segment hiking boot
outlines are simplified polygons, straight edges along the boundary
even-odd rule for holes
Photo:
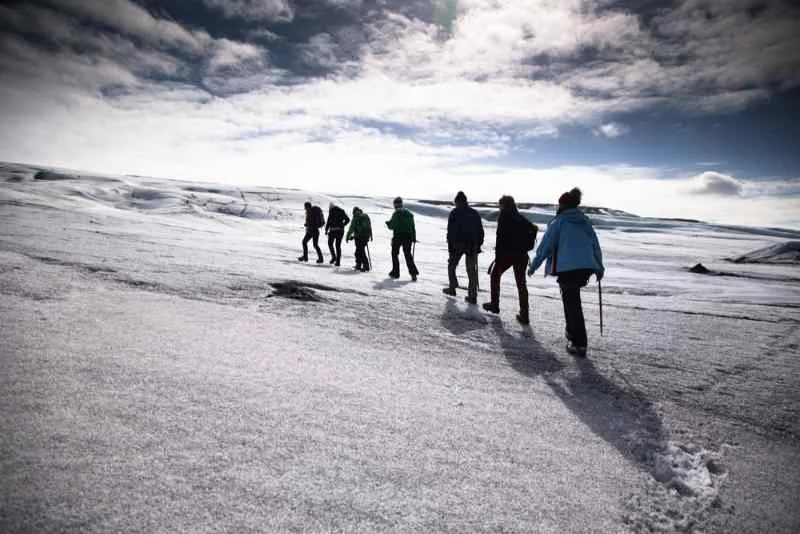
[[[518,313],[516,316],[517,321],[522,325],[528,325],[530,324],[529,317],[527,314]]]
[[[340,261],[336,261],[335,264],[336,267],[339,267],[340,265]]]
[[[456,296],[456,290],[450,287],[446,287],[442,289],[442,291],[443,293],[450,296]]]
[[[321,264],[324,263],[324,259],[321,257],[319,257],[316,262],[317,264]]]
[[[416,282],[417,280],[417,276],[416,274],[412,274],[411,277],[412,282]]]
[[[464,300],[469,304],[472,305],[476,305],[477,303],[477,298],[475,297],[466,296]]]
[[[297,258],[298,260],[299,261],[303,262],[307,262],[308,260],[307,256],[301,256]]]
[[[388,275],[390,278],[394,279],[398,279],[399,277],[399,273],[392,271],[390,271]]]
[[[566,347],[567,352],[577,357],[584,358],[586,357],[587,347],[581,347],[577,346],[570,342]]]
[[[333,256],[329,262],[331,264],[335,264],[336,262],[336,260]]]
[[[499,306],[497,305],[492,304],[491,302],[487,302],[482,305],[483,309],[490,312],[495,314],[499,314]]]

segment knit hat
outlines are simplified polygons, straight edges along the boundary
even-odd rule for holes
[[[394,199],[393,204],[395,207],[402,206],[403,204],[403,199],[399,196]]]
[[[575,187],[569,191],[564,193],[560,196],[558,201],[559,209],[567,209],[576,208],[580,205],[582,197],[582,193],[579,188]]]
[[[464,192],[463,191],[459,191],[456,195],[454,201],[457,204],[462,203],[466,204],[467,202],[467,198]]]

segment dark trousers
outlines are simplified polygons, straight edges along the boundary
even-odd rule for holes
[[[369,271],[370,269],[369,261],[366,249],[368,241],[364,240],[356,239],[355,242],[355,251],[356,269],[363,271]]]
[[[592,271],[584,269],[568,271],[562,273],[558,273],[558,282],[560,287],[565,318],[567,338],[577,347],[587,347],[587,337],[585,323],[580,295],[580,289],[587,284]]]
[[[341,257],[341,244],[344,234],[344,230],[339,228],[331,228],[328,232],[328,245],[332,258],[337,266],[340,265]]]
[[[450,251],[448,262],[448,271],[449,285],[451,289],[455,289],[459,286],[456,274],[456,269],[463,254],[466,258],[465,262],[468,278],[468,295],[471,300],[477,298],[478,282],[478,254],[468,254],[462,251]]]
[[[313,228],[307,228],[305,235],[302,241],[303,257],[308,258],[308,247],[307,245],[309,240],[312,240],[313,245],[318,255],[318,259],[322,261],[323,257],[322,252],[319,246],[319,229]]]
[[[414,262],[413,256],[411,252],[412,246],[412,239],[409,237],[396,237],[392,239],[391,245],[392,267],[391,275],[399,277],[399,252],[402,247],[405,258],[406,265],[411,276],[417,276],[419,272]]]
[[[520,315],[527,318],[529,315],[529,299],[526,281],[526,271],[528,260],[528,254],[514,257],[496,257],[490,278],[491,296],[491,302],[493,306],[499,307],[500,277],[509,267],[513,267],[515,279],[519,296],[519,301]]]

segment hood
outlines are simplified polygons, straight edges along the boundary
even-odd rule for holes
[[[575,224],[582,225],[591,226],[591,221],[580,209],[576,208],[572,208],[564,210],[557,216],[566,221]]]

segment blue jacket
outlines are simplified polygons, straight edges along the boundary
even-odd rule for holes
[[[551,221],[537,249],[535,257],[531,261],[529,271],[532,275],[546,259],[545,275],[555,274],[578,269],[589,269],[602,278],[605,269],[603,265],[602,254],[597,236],[588,218],[579,208],[572,208],[563,211]],[[557,263],[553,270],[553,257]]]

